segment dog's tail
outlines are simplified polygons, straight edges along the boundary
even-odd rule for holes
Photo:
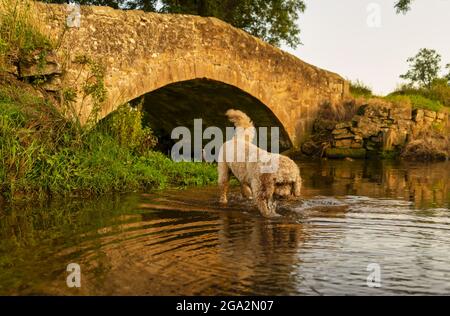
[[[232,109],[231,109],[226,112],[226,115],[230,121],[231,122],[233,123],[238,130],[236,134],[238,138],[245,138],[252,142],[255,136],[255,129],[254,125],[252,121],[246,114],[241,111]]]
[[[230,121],[230,122],[234,123],[235,127],[239,128],[243,128],[245,129],[254,127],[253,123],[249,117],[244,113],[243,112],[238,110],[231,109],[226,112],[226,115]]]

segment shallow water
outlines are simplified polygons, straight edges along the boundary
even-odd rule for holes
[[[450,163],[426,164],[412,164],[384,162],[323,161],[300,163],[304,184],[302,200],[278,205],[283,218],[271,220],[261,218],[252,203],[241,200],[238,187],[233,190],[230,206],[224,209],[218,205],[216,187],[166,191],[154,194],[135,194],[102,198],[88,201],[55,201],[47,205],[18,207],[0,210],[0,295],[33,295],[52,294],[75,295],[328,295],[367,294],[371,295],[416,294],[450,294]],[[71,289],[66,286],[67,266],[71,262],[81,266],[81,289]],[[377,264],[381,271],[380,288],[370,288],[367,283],[370,264]]]

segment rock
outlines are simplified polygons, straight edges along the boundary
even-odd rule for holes
[[[334,146],[337,148],[350,148],[353,143],[353,140],[351,139],[344,139],[342,140],[338,140],[334,142]]]
[[[442,112],[438,112],[437,115],[437,119],[442,120],[442,121],[446,119],[447,115],[446,113]]]
[[[363,148],[364,145],[362,141],[356,141],[352,143],[350,147],[353,149],[359,149]]]
[[[355,126],[358,126],[358,124],[361,120],[362,118],[363,117],[359,115],[355,115],[352,120],[353,123],[355,123]]]
[[[330,148],[326,150],[326,155],[328,158],[335,159],[343,159],[347,158],[358,159],[365,159],[367,151],[364,149],[346,149]]]
[[[17,67],[16,65],[6,64],[4,67],[4,71],[5,71],[17,77],[19,76],[19,72]]]
[[[437,113],[433,111],[431,111],[425,110],[424,112],[425,118],[429,118],[433,120],[435,120],[437,116]]]
[[[344,129],[353,127],[353,126],[352,122],[348,122],[344,123],[340,123],[336,125],[335,129],[339,130],[340,129]]]
[[[424,111],[419,109],[417,109],[413,111],[413,120],[416,122],[422,122],[425,116]]]
[[[408,133],[410,132],[412,124],[412,121],[410,120],[399,120],[397,123],[398,129],[404,131]]]
[[[403,120],[411,120],[412,118],[412,107],[410,106],[399,106],[401,105],[393,107],[390,109],[389,116],[390,118],[396,121]]]
[[[424,120],[425,124],[430,125],[435,121],[435,118],[429,117],[430,116],[425,116]]]
[[[61,76],[54,76],[49,80],[43,83],[41,86],[44,90],[52,92],[60,91],[62,87],[62,81],[60,77]]]
[[[19,73],[20,77],[27,77],[46,76],[58,74],[62,74],[62,70],[59,64],[55,55],[51,52],[44,54],[40,50],[33,53],[31,58],[27,60],[21,62],[19,66]]]
[[[335,135],[345,134],[349,132],[347,128],[346,130],[345,128],[343,129],[337,129],[333,130],[332,134]]]
[[[302,145],[302,151],[305,155],[312,156],[317,153],[317,152],[320,148],[320,146],[315,143],[315,142],[311,140],[306,142]]]
[[[336,140],[347,139],[354,139],[355,137],[355,135],[349,132],[348,132],[344,134],[334,135],[334,139]]]
[[[326,120],[320,119],[322,120],[316,120],[314,124],[314,131],[317,132],[327,131],[331,131],[334,129],[335,129],[336,124],[335,121],[330,120]]]
[[[382,143],[383,141],[383,137],[381,136],[373,136],[369,139],[373,142],[376,143]]]
[[[391,109],[391,104],[384,101],[379,100],[371,101],[374,102],[361,107],[358,114],[363,116],[370,117],[376,117],[385,118],[389,117],[390,107]]]
[[[368,120],[363,120],[365,121],[361,121],[357,128],[353,128],[352,131],[355,134],[357,134],[364,138],[368,138],[372,136],[375,136],[379,134],[381,127],[380,125],[372,122]]]

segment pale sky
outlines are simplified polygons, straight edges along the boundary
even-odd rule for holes
[[[426,48],[435,49],[442,57],[442,66],[450,62],[450,0],[415,0],[411,10],[405,15],[396,13],[393,7],[395,0],[305,0],[307,7],[305,13],[301,15],[298,23],[302,31],[301,38],[303,45],[294,50],[283,48],[301,59],[316,66],[335,72],[348,79],[354,80],[359,79],[371,87],[376,94],[386,94],[394,90],[398,84],[402,82],[398,75],[405,73],[408,69],[407,58],[416,55],[420,48]],[[377,20],[377,11],[381,12]]]

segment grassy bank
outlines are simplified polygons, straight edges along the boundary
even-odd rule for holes
[[[179,187],[214,183],[217,177],[215,167],[211,165],[188,163],[176,163],[159,153],[151,150],[157,145],[150,129],[142,128],[142,114],[125,105],[109,118],[97,124],[89,124],[89,127],[82,127],[76,122],[67,121],[54,106],[65,107],[70,106],[70,101],[55,94],[47,93],[30,83],[33,78],[22,78],[20,73],[21,65],[37,64],[38,68],[44,66],[47,54],[58,48],[46,35],[33,0],[0,0],[0,199],[12,200],[22,198],[45,198],[57,195],[93,195],[111,192],[125,192],[165,188],[169,186]],[[92,94],[95,98],[98,89],[96,85],[89,82],[79,84],[87,95]],[[103,78],[99,78],[98,82],[103,83]]]
[[[44,197],[59,195],[90,195],[111,192],[124,192],[165,188],[169,186],[179,187],[214,183],[217,177],[215,167],[211,165],[191,163],[176,163],[160,153],[151,151],[156,142],[149,129],[144,129],[141,124],[142,116],[140,112],[125,106],[95,128],[90,130],[83,130],[63,118],[45,97],[36,96],[28,85],[17,82],[12,83],[11,78],[3,78],[0,83],[0,195],[9,200],[18,198],[39,196]]]

